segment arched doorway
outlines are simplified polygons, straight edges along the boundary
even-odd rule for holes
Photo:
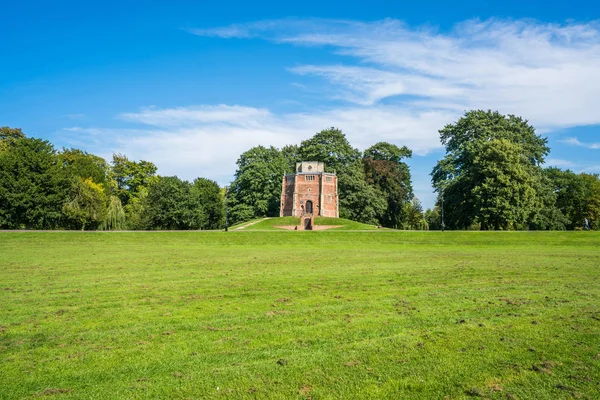
[[[313,202],[311,200],[307,200],[306,203],[305,212],[308,214],[312,214],[313,212]]]

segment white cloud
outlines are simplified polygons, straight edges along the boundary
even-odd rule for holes
[[[598,23],[547,24],[530,20],[512,21],[493,20],[484,21],[472,20],[456,25],[451,32],[441,33],[431,29],[409,27],[399,21],[389,19],[376,22],[309,20],[293,20],[271,21],[243,25],[245,34],[236,37],[259,36],[280,43],[314,46],[329,46],[337,54],[348,56],[347,63],[342,65],[301,65],[290,70],[296,73],[321,77],[338,88],[334,96],[360,105],[372,105],[384,99],[399,96],[417,96],[403,103],[423,110],[440,109],[451,110],[455,112],[474,108],[493,109],[526,117],[539,129],[545,131],[557,128],[600,123],[600,115],[596,111],[600,103],[600,32]],[[203,35],[219,35],[218,31],[204,30]]]
[[[440,147],[437,129],[451,120],[452,116],[438,113],[418,113],[387,106],[369,107],[359,107],[308,114],[295,113],[276,115],[267,110],[248,107],[220,105],[212,106],[184,107],[171,109],[146,108],[137,113],[120,114],[121,119],[145,125],[137,129],[107,129],[74,127],[65,129],[63,136],[69,141],[83,147],[80,135],[88,135],[97,150],[100,143],[110,144],[111,148],[105,148],[104,156],[110,158],[110,152],[121,152],[134,159],[145,159],[156,163],[162,175],[177,175],[186,179],[205,176],[225,184],[230,180],[235,170],[235,163],[239,155],[250,148],[258,145],[282,147],[287,144],[298,144],[320,130],[333,126],[342,128],[352,145],[364,149],[381,140],[408,146],[417,154],[423,155]]]
[[[339,56],[337,64],[302,64],[302,59],[289,71],[303,77],[302,83],[289,82],[309,93],[329,94],[335,101],[305,113],[275,113],[270,110],[249,105],[202,105],[173,108],[151,107],[119,115],[119,119],[136,125],[136,129],[77,128],[66,133],[75,141],[82,135],[90,134],[95,143],[111,144],[110,151],[119,151],[135,159],[144,159],[156,162],[162,175],[177,175],[186,179],[205,176],[224,184],[231,180],[237,157],[244,151],[259,144],[279,146],[300,142],[322,129],[332,126],[342,128],[352,145],[363,149],[381,140],[411,147],[417,156],[441,149],[437,130],[459,118],[465,109],[492,109],[525,117],[541,132],[549,132],[553,129],[600,123],[600,31],[597,23],[546,24],[534,21],[465,21],[448,33],[420,27],[415,28],[391,19],[375,22],[286,19],[188,31],[196,35],[246,39],[259,37],[281,45],[322,46]],[[423,198],[433,197],[426,188],[419,186],[417,196]],[[548,165],[569,166],[569,161],[548,159]],[[592,148],[599,144],[571,143]],[[425,178],[429,171],[418,171]]]
[[[567,168],[576,166],[577,164],[571,161],[563,159],[549,158],[548,157],[545,161],[545,165],[543,166],[550,167],[560,167]]]
[[[577,138],[573,137],[569,137],[558,141],[560,142],[575,146],[584,147],[590,149],[600,149],[600,143],[587,143],[579,141]]]

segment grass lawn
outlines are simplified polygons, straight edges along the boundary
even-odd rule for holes
[[[480,397],[495,399],[599,399],[600,395],[600,233],[590,232],[545,233],[541,232],[347,232],[333,230],[317,232],[234,232],[78,233],[0,233],[0,398],[83,398],[88,399],[147,398],[452,399]]]
[[[276,218],[271,218],[255,220],[248,223],[240,224],[233,227],[233,229],[242,226],[247,226],[242,229],[248,231],[255,230],[273,230],[282,231],[282,229],[277,226],[298,226],[300,223],[300,217],[278,217]],[[315,217],[315,225],[340,226],[332,229],[339,230],[374,230],[378,228],[375,226],[366,224],[341,218]]]

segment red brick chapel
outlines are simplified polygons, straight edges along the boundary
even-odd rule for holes
[[[337,181],[337,177],[335,173],[328,173],[324,171],[324,163],[315,161],[305,161],[296,163],[296,173],[283,175],[282,186],[281,203],[280,216],[311,217],[311,221],[314,216],[334,217],[339,218],[339,205]],[[303,223],[302,227],[308,229],[312,229]],[[314,220],[310,222],[314,225]]]

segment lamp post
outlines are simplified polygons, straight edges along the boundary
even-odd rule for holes
[[[228,192],[229,188],[230,187],[226,186],[225,199],[225,232],[228,232]]]

